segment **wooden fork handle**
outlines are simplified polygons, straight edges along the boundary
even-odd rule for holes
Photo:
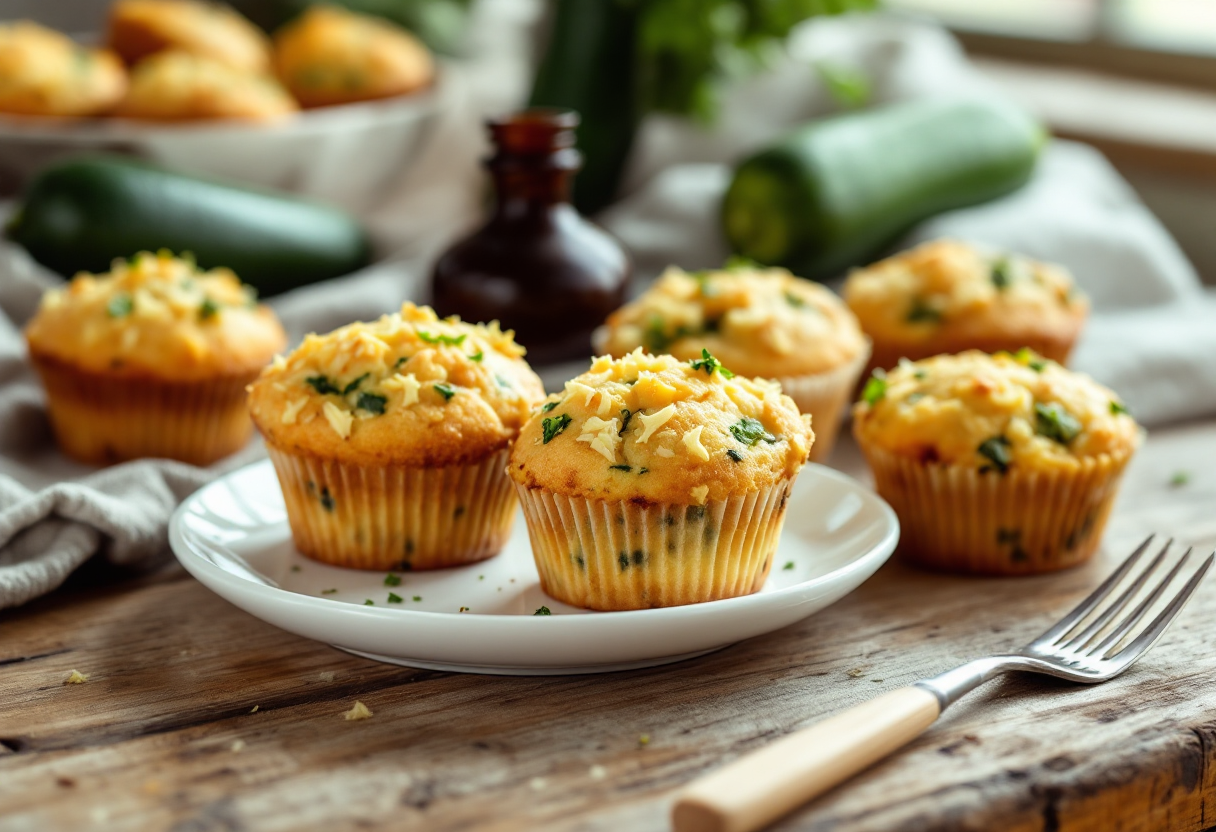
[[[937,719],[941,710],[937,697],[926,689],[911,686],[892,691],[783,738],[690,784],[678,795],[673,811],[674,832],[754,832],[897,750],[924,731]]]

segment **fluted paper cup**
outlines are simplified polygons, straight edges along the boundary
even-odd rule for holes
[[[870,357],[870,351],[868,347],[850,362],[830,371],[817,374],[777,378],[783,392],[793,400],[801,412],[811,414],[815,440],[811,450],[811,461],[823,461],[829,456],[834,445],[844,415],[851,402],[860,376]]]

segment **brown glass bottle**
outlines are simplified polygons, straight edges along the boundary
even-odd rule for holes
[[[591,356],[591,331],[622,304],[632,265],[622,246],[605,231],[583,218],[569,202],[571,180],[581,164],[581,155],[574,145],[578,115],[571,111],[535,109],[487,122],[496,151],[485,163],[493,177],[497,200],[492,214],[483,227],[445,252],[437,261],[432,274],[433,304],[439,315],[457,314],[466,321],[483,322],[498,319],[504,329],[515,329],[517,341],[528,349],[528,361],[540,365]]]

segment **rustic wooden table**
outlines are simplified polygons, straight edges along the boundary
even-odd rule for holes
[[[1100,557],[1092,565],[1056,576],[1002,580],[941,577],[890,564],[860,590],[818,616],[786,629],[680,665],[602,676],[523,678],[457,675],[380,665],[286,634],[231,607],[176,568],[138,579],[70,588],[0,617],[0,830],[263,830],[403,828],[434,830],[665,830],[674,789],[723,762],[845,706],[979,655],[1020,645],[1078,599],[1149,531],[1161,531],[1210,551],[1216,543],[1216,423],[1157,431],[1133,464]],[[1090,689],[1036,678],[1006,678],[963,701],[907,750],[778,824],[777,830],[1023,830],[1077,832],[1216,829],[1216,586],[1211,579],[1151,655],[1119,680]],[[349,722],[342,717],[357,699],[374,711],[370,719]],[[836,460],[846,470],[858,469],[856,452],[846,445]],[[90,675],[85,684],[62,684],[72,668]],[[1184,470],[1190,481],[1170,484]]]

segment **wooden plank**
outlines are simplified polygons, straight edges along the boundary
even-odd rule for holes
[[[184,575],[53,596],[0,618],[0,830],[81,828],[202,830],[357,829],[361,828],[663,830],[673,789],[704,771],[833,711],[972,657],[1025,642],[1090,588],[1146,532],[1156,527],[1209,549],[1216,545],[1216,424],[1160,432],[1134,462],[1099,564],[1054,576],[1009,580],[942,577],[891,564],[865,586],[824,613],[776,633],[677,666],[603,676],[522,678],[453,675],[374,664],[276,630],[233,608]],[[1006,678],[965,700],[909,749],[778,825],[778,829],[826,830],[1202,830],[1216,822],[1216,660],[1210,636],[1216,626],[1216,583],[1208,582],[1180,622],[1147,659],[1118,681],[1090,688],[1027,678]],[[350,722],[341,716],[357,698],[374,710],[372,719]],[[856,451],[846,445],[836,460],[847,469],[858,466]],[[61,684],[73,667],[91,675],[84,685]],[[1168,485],[1177,470],[1191,470],[1193,479],[1180,489]]]

